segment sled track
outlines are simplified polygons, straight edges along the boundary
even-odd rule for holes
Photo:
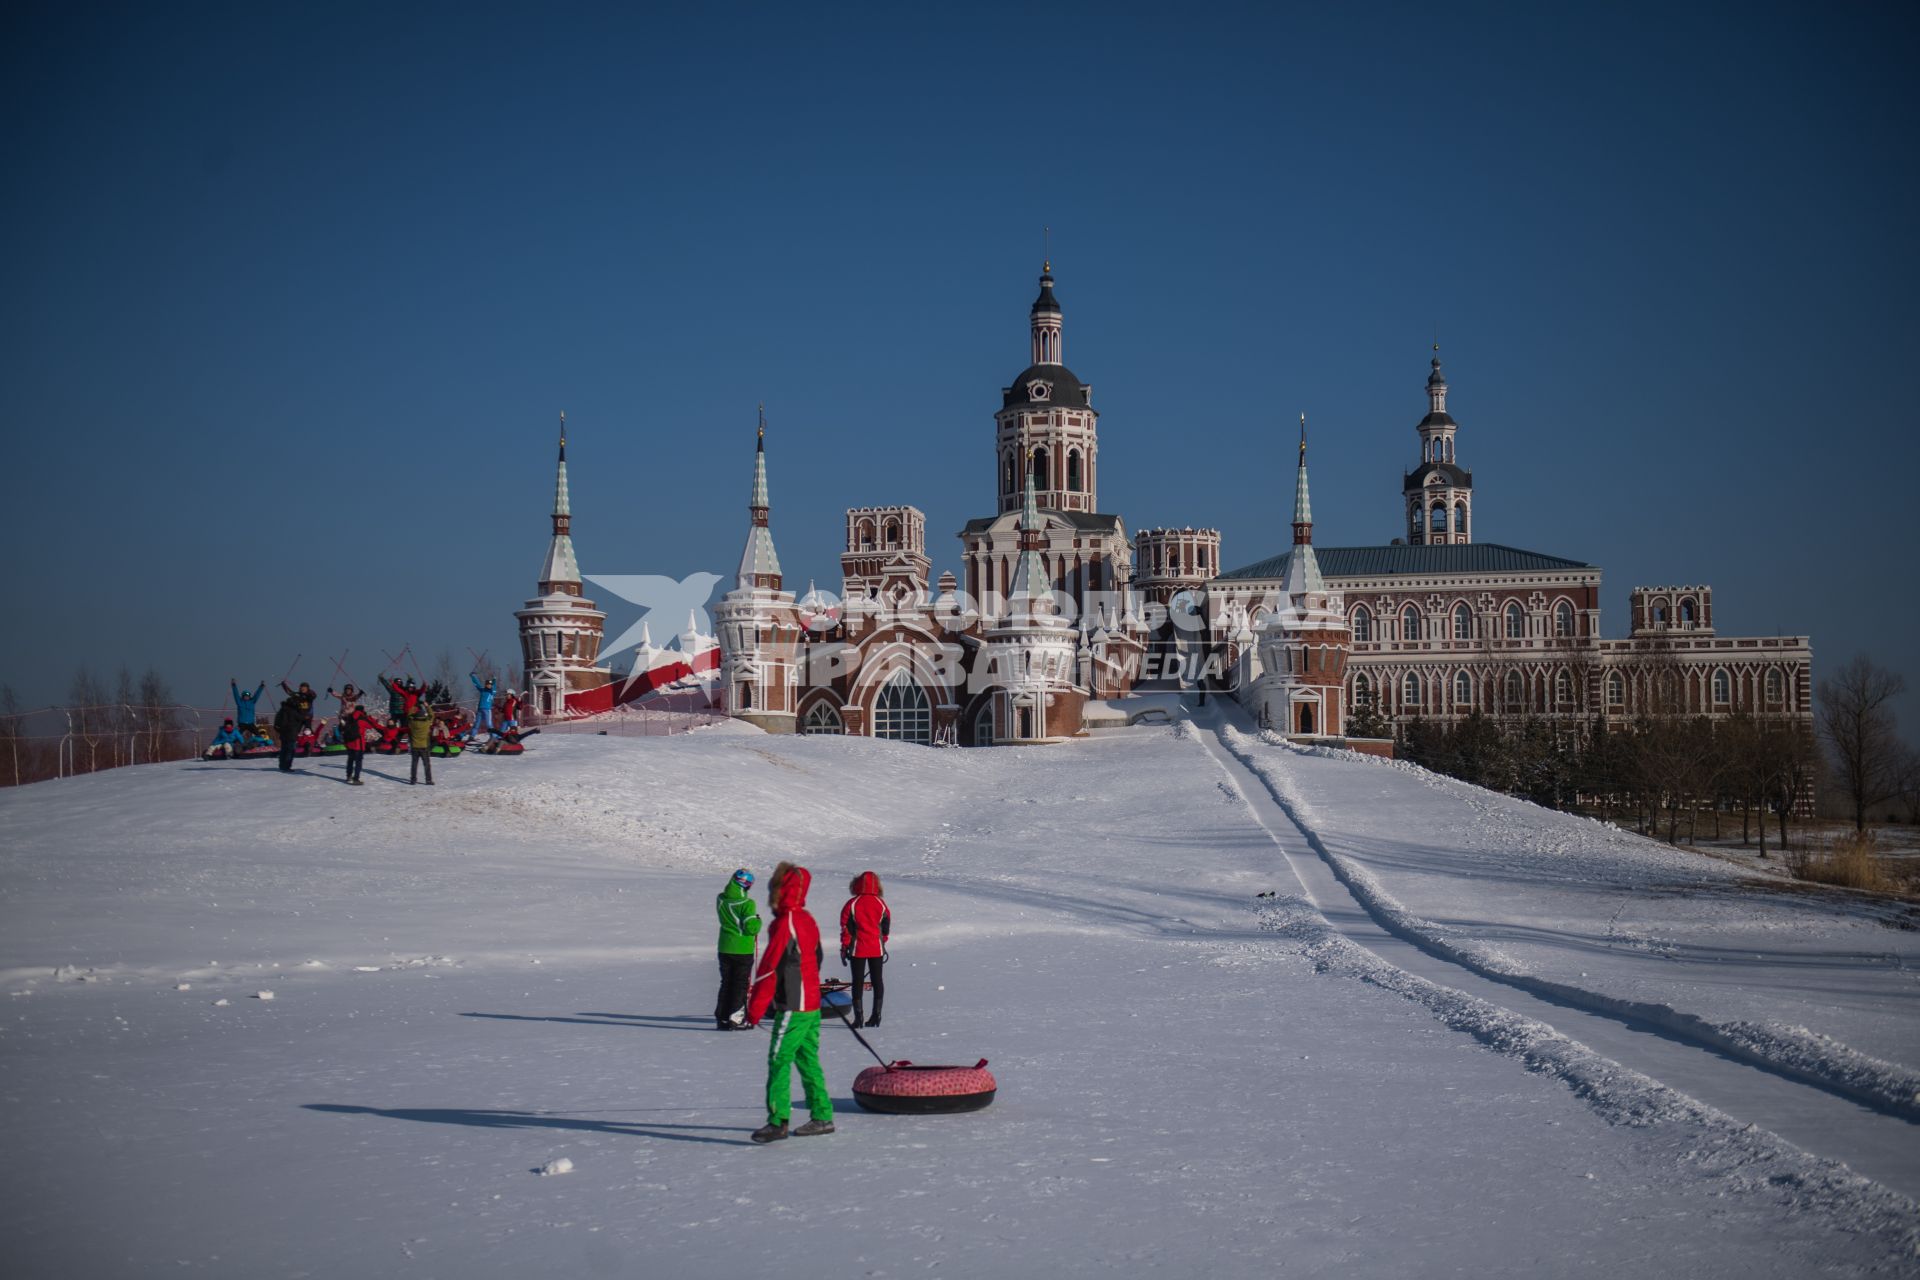
[[[1395,923],[1357,894],[1312,830],[1298,822],[1265,779],[1227,744],[1219,714],[1195,726],[1195,737],[1248,804],[1250,815],[1276,846],[1301,889],[1304,908],[1340,948],[1358,949],[1336,959],[1320,947],[1322,967],[1342,970],[1426,1005],[1444,1020],[1536,1069],[1553,1071],[1617,1122],[1640,1123],[1663,1112],[1697,1112],[1739,1134],[1757,1128],[1825,1161],[1837,1161],[1904,1198],[1909,1213],[1920,1196],[1920,1127],[1879,1097],[1861,1097],[1841,1084],[1758,1058],[1687,1015],[1635,1006],[1562,985],[1487,971]]]

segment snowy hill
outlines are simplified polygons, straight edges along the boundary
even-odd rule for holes
[[[1302,752],[1213,723],[1137,731],[1059,748],[934,751],[855,738],[772,738],[729,726],[670,740],[538,739],[525,758],[438,761],[436,788],[409,788],[394,761],[372,758],[366,788],[344,788],[331,760],[282,778],[268,762],[138,767],[0,794],[0,936],[9,1275],[485,1275],[544,1270],[687,1276],[1203,1274],[1792,1276],[1914,1270],[1919,1189],[1920,937],[1895,914],[1752,888],[1737,869],[1390,763]],[[737,864],[764,872],[785,856],[814,869],[814,914],[830,924],[855,872],[879,872],[897,921],[880,1052],[921,1061],[991,1059],[1002,1095],[976,1116],[902,1118],[859,1112],[847,1089],[868,1056],[840,1026],[822,1036],[840,1132],[757,1150],[766,1037],[713,1032],[713,894]]]

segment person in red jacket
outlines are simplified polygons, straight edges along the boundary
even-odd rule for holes
[[[883,967],[887,959],[887,945],[890,932],[890,911],[884,899],[880,880],[874,872],[867,871],[854,878],[849,887],[850,897],[840,912],[840,951],[843,964],[850,962],[852,970],[852,1027],[880,1026],[884,991]],[[862,1020],[862,995],[870,973],[873,992],[873,1015],[871,1020]]]
[[[378,728],[362,706],[357,704],[343,713],[338,722],[339,739],[346,748],[346,783],[363,786],[362,774],[369,735],[378,732]]]
[[[798,1066],[811,1119],[792,1131],[793,1136],[814,1136],[834,1133],[832,1103],[819,1058],[820,1018],[819,970],[822,953],[818,925],[804,906],[811,874],[803,867],[781,861],[770,878],[768,897],[775,914],[747,1004],[746,1021],[755,1027],[771,1008],[775,1015],[766,1089],[768,1123],[750,1136],[754,1142],[763,1144],[787,1138],[791,1104],[791,1072]]]

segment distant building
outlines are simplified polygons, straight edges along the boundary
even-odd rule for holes
[[[1063,318],[1049,265],[1029,315],[1030,363],[1003,390],[994,430],[996,511],[960,529],[962,579],[949,572],[932,581],[922,512],[905,504],[847,510],[841,597],[785,591],[771,531],[763,421],[756,450],[749,534],[734,586],[717,609],[724,707],[773,731],[853,734],[962,745],[1057,741],[1084,733],[1089,707],[1157,688],[1230,689],[1272,726],[1294,736],[1340,737],[1359,708],[1375,709],[1392,724],[1483,715],[1624,723],[1641,714],[1753,715],[1811,722],[1811,654],[1807,637],[1720,637],[1713,628],[1710,587],[1635,588],[1631,634],[1611,641],[1600,636],[1600,568],[1582,561],[1476,540],[1473,475],[1457,461],[1458,432],[1437,347],[1426,382],[1418,465],[1401,475],[1404,535],[1385,546],[1317,548],[1312,544],[1303,423],[1291,546],[1276,555],[1224,572],[1219,532],[1190,526],[1149,528],[1130,538],[1121,517],[1098,509],[1098,420],[1091,389],[1063,363]]]

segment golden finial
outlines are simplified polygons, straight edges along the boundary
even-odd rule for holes
[[[764,402],[758,403],[758,427],[757,436],[759,440],[764,440],[765,428],[765,423]]]

